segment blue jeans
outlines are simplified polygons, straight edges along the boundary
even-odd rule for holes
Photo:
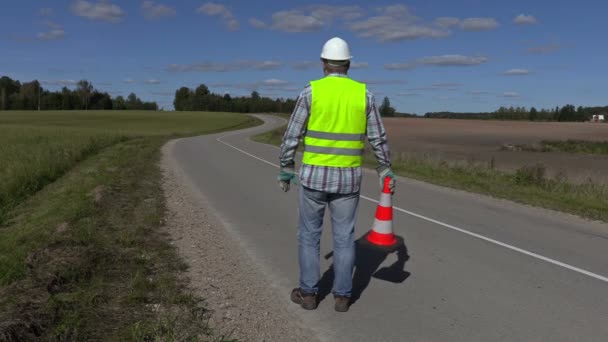
[[[320,240],[322,231],[325,208],[329,206],[332,221],[333,249],[333,266],[335,277],[332,291],[335,295],[350,296],[352,291],[352,276],[355,259],[354,231],[359,197],[359,193],[341,194],[327,193],[313,190],[302,186],[299,192],[299,216],[298,239],[300,274],[300,287],[304,293],[317,293],[320,276]]]

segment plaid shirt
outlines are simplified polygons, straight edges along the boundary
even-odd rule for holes
[[[342,168],[336,167],[318,166],[303,164],[300,169],[299,176],[301,184],[305,187],[322,192],[346,194],[358,192],[360,187],[362,172],[360,167],[350,167]],[[310,114],[312,99],[311,85],[308,85],[299,96],[284,136],[279,159],[281,167],[293,167],[295,154],[301,138],[305,135]],[[374,96],[371,92],[367,91],[366,98],[367,124],[366,135],[379,164],[390,166],[390,156],[385,129],[377,109]],[[331,74],[330,77],[347,77],[346,75],[336,74]]]

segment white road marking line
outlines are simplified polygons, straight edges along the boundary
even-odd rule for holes
[[[500,246],[546,262],[558,266],[562,267],[567,269],[608,283],[608,277],[603,276],[553,259],[535,253],[482,235],[442,222],[413,212],[397,207],[393,206],[394,210],[398,211],[425,221],[430,222],[449,229],[454,230],[472,237]],[[217,141],[230,147],[244,154],[270,165],[279,168],[279,165],[272,163],[245,151],[221,140],[221,138],[216,138]],[[361,195],[360,197],[364,199],[377,204],[377,200]]]
[[[275,167],[279,169],[279,165],[273,163],[265,160],[249,153],[239,148],[232,145],[221,140],[221,137],[216,139],[217,141],[230,147],[240,152],[258,160]]]

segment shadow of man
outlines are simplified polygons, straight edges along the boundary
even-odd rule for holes
[[[372,277],[378,279],[395,283],[403,283],[411,274],[404,270],[405,264],[409,259],[407,248],[402,237],[396,236],[397,240],[397,244],[389,247],[378,246],[368,242],[365,234],[355,242],[356,248],[356,253],[355,268],[353,278],[353,286],[351,298],[351,305],[355,303],[360,297],[371,281]],[[328,268],[319,281],[319,288],[318,299],[320,303],[326,296],[330,294],[333,286],[334,276],[333,265]],[[389,255],[394,253],[397,255],[397,260],[389,266],[378,269]],[[324,257],[328,259],[334,254],[331,252]]]

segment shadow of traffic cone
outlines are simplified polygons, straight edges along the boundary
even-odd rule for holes
[[[397,240],[393,232],[392,224],[393,216],[392,197],[389,184],[390,184],[391,178],[385,176],[384,181],[383,188],[377,208],[373,225],[367,236],[367,241],[375,245],[386,247],[390,247],[396,244]]]

